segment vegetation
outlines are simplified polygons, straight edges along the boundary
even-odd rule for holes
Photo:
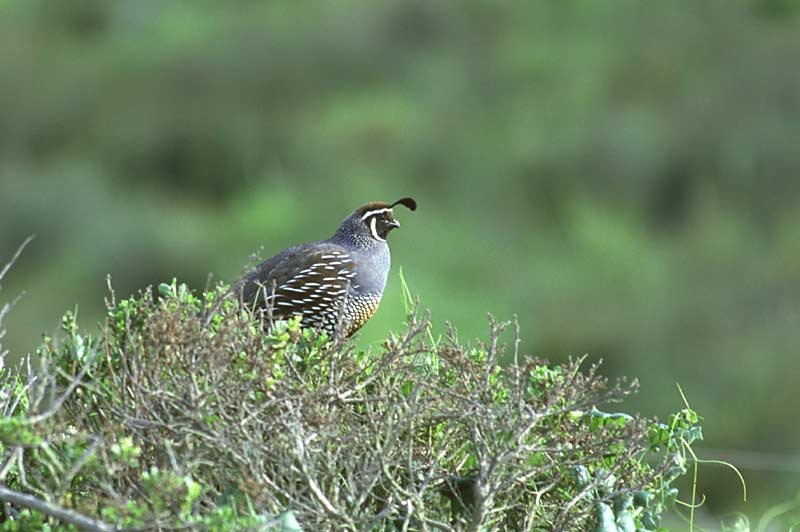
[[[62,339],[46,338],[38,353],[41,367],[3,368],[0,378],[0,500],[5,500],[0,531],[85,529],[318,531],[465,530],[597,530],[603,532],[655,531],[663,513],[678,497],[672,481],[687,472],[687,448],[700,437],[697,415],[687,406],[664,424],[634,416],[600,411],[634,391],[635,383],[608,384],[584,358],[556,366],[520,354],[518,333],[512,337],[511,364],[500,366],[505,347],[501,339],[508,324],[491,320],[488,341],[464,345],[451,328],[445,338],[434,342],[427,317],[409,308],[406,328],[399,334],[390,333],[379,351],[359,351],[348,341],[300,328],[298,321],[279,322],[266,333],[262,317],[242,308],[223,285],[198,296],[175,282],[160,287],[160,298],[150,290],[117,302],[112,291],[106,322],[99,336],[81,332],[71,311],[62,318]]]
[[[755,525],[768,507],[797,497],[800,387],[797,358],[800,285],[800,76],[800,3],[790,0],[555,1],[413,0],[302,2],[291,0],[220,2],[205,0],[0,0],[0,258],[7,259],[28,234],[38,237],[3,282],[8,302],[26,292],[6,318],[9,365],[36,351],[42,331],[57,339],[62,310],[78,306],[82,326],[92,333],[105,316],[103,279],[110,273],[120,295],[175,277],[198,289],[209,277],[233,282],[250,253],[262,246],[266,257],[294,243],[327,237],[344,215],[365,201],[414,195],[421,207],[391,239],[392,253],[434,314],[433,335],[445,334],[444,317],[457,324],[464,339],[485,335],[484,311],[520,318],[521,350],[561,364],[586,352],[603,359],[605,376],[637,376],[642,388],[626,402],[626,410],[667,417],[675,405],[675,382],[680,382],[695,408],[705,414],[699,457],[724,457],[741,466],[752,492],[746,505],[729,470],[706,467],[696,489],[709,500],[696,514],[714,530],[722,517],[743,512]],[[356,350],[376,349],[404,318],[399,284],[391,279],[381,310],[359,334]],[[797,523],[797,509],[772,520],[779,532]]]

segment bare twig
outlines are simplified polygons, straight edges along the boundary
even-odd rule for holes
[[[27,237],[24,242],[20,245],[12,257],[0,271],[0,280],[4,279],[3,278],[9,270],[19,257],[25,248],[35,237],[35,235],[30,235],[32,236]]]
[[[71,524],[82,530],[90,532],[115,532],[117,529],[101,521],[90,518],[70,510],[27,494],[12,490],[3,485],[0,485],[0,500],[4,501],[18,507],[30,509],[54,518],[65,523]]]

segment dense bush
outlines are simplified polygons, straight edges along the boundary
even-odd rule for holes
[[[677,0],[670,2],[487,2],[483,0],[385,0],[374,2],[240,2],[235,10],[223,2],[135,0],[0,0],[0,254],[3,258],[29,233],[39,235],[22,265],[5,283],[9,294],[28,293],[9,317],[6,343],[13,359],[35,349],[37,334],[54,329],[62,310],[79,304],[82,321],[92,324],[103,316],[101,277],[111,271],[117,291],[125,294],[174,276],[200,288],[209,274],[234,280],[247,255],[263,243],[266,257],[293,243],[327,237],[342,217],[363,202],[413,194],[423,207],[392,242],[393,258],[412,268],[414,282],[436,314],[454,321],[465,338],[483,335],[482,309],[520,318],[525,350],[564,362],[567,354],[588,352],[606,358],[605,375],[637,375],[643,387],[628,408],[666,416],[672,406],[674,381],[681,382],[705,414],[708,448],[770,453],[776,467],[750,461],[749,480],[759,488],[745,507],[727,471],[709,469],[700,488],[713,495],[705,510],[718,516],[737,511],[754,516],[776,500],[794,497],[797,481],[793,470],[800,425],[790,423],[800,399],[796,368],[800,290],[800,153],[795,139],[800,138],[800,3],[789,0]],[[359,336],[362,344],[377,342],[402,318],[399,305],[386,305]],[[389,283],[387,301],[400,295]],[[490,279],[492,290],[475,288]]]
[[[378,352],[356,351],[350,342],[301,328],[296,321],[278,323],[265,334],[263,319],[242,308],[222,286],[198,296],[175,282],[160,287],[160,298],[150,290],[117,302],[111,292],[107,321],[99,336],[80,331],[73,312],[63,316],[63,339],[46,338],[39,352],[40,368],[3,369],[0,384],[0,498],[6,500],[0,530],[67,529],[58,520],[76,523],[78,516],[95,520],[87,529],[332,530],[656,530],[663,510],[678,496],[670,482],[685,471],[685,447],[700,436],[696,415],[687,407],[665,425],[626,414],[605,414],[599,408],[632,393],[636,383],[608,384],[584,358],[555,366],[518,354],[518,335],[513,337],[511,365],[497,364],[505,349],[501,337],[506,325],[492,320],[487,342],[462,344],[453,329],[439,341],[432,337],[427,319],[410,308],[405,331],[389,335]]]

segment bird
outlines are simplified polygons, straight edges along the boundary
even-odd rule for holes
[[[343,220],[333,235],[327,239],[290,247],[259,264],[243,277],[235,286],[242,303],[267,315],[269,325],[275,320],[287,320],[294,316],[301,316],[301,326],[324,330],[331,339],[340,329],[348,338],[361,328],[377,311],[386,285],[390,266],[390,253],[387,241],[388,233],[401,226],[394,215],[393,207],[401,205],[412,211],[416,211],[417,203],[413,198],[405,197],[390,204],[383,202],[370,202],[359,207]]]

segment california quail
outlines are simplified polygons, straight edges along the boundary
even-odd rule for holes
[[[340,323],[345,336],[352,335],[371,318],[378,308],[387,280],[390,264],[390,254],[386,239],[389,232],[400,225],[394,217],[392,208],[399,203],[413,211],[417,209],[415,200],[407,197],[390,204],[379,202],[368,203],[358,208],[343,221],[333,236],[329,239],[291,247],[258,265],[235,286],[243,303],[256,309],[271,310],[271,319],[287,319],[293,316],[302,316],[302,325],[323,329],[332,337]]]

